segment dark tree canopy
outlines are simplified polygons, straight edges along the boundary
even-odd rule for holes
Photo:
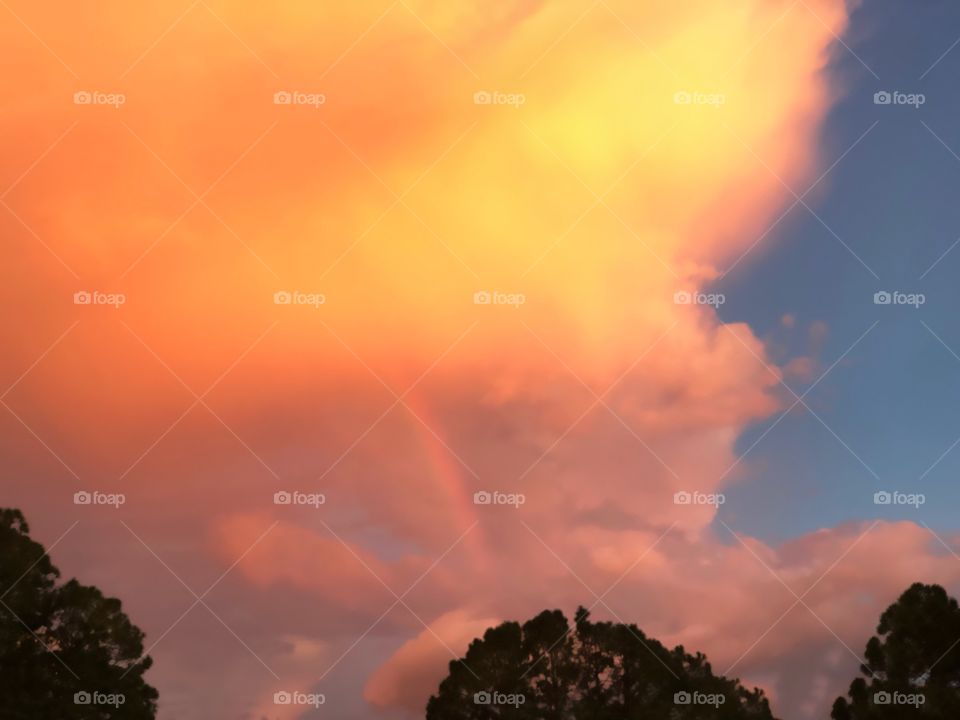
[[[916,583],[882,614],[876,635],[868,641],[861,670],[865,677],[853,680],[848,693],[849,698],[837,698],[830,716],[835,720],[898,720],[907,717],[929,720],[955,720],[960,717],[960,606],[941,586]]]
[[[642,633],[636,626],[590,621],[588,612],[580,607],[573,628],[560,610],[546,611],[522,625],[509,621],[487,631],[482,639],[472,641],[465,658],[450,663],[450,673],[427,705],[427,720],[486,720],[496,718],[519,720],[693,720],[774,720],[762,691],[745,689],[737,680],[715,676],[703,654],[688,655],[681,646],[670,650]]]
[[[143,673],[152,665],[149,657],[143,658],[143,633],[129,621],[117,599],[105,598],[97,588],[83,585],[74,580],[58,584],[59,573],[40,544],[30,539],[28,525],[19,510],[0,509],[0,716],[5,720],[60,720],[151,720],[155,717],[157,692],[143,681]]]

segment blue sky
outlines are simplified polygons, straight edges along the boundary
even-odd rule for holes
[[[720,516],[740,530],[774,541],[849,520],[880,517],[920,520],[939,531],[954,528],[960,495],[960,444],[929,469],[960,436],[960,357],[960,324],[956,321],[960,297],[960,245],[950,250],[960,235],[960,143],[960,94],[956,82],[960,68],[960,44],[948,52],[960,35],[960,4],[874,0],[855,11],[845,47],[839,46],[829,70],[841,93],[822,130],[822,165],[825,169],[850,150],[805,201],[824,223],[798,204],[748,258],[716,285],[728,298],[720,313],[726,321],[746,321],[762,338],[777,330],[782,314],[796,315],[793,352],[806,352],[801,331],[814,321],[824,321],[829,329],[814,380],[839,358],[845,356],[804,399],[823,422],[799,405],[752,448],[744,460],[744,481],[727,491],[728,502]],[[871,496],[878,489],[925,493],[928,502],[921,508],[875,506]],[[921,308],[874,305],[873,294],[880,290],[925,294],[926,302]],[[874,93],[883,90],[925,94],[920,108],[874,104]],[[743,454],[777,418],[752,427],[737,444]],[[791,388],[800,396],[809,386],[794,382]],[[849,246],[849,252],[824,224]]]

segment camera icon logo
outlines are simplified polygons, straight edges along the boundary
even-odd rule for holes
[[[492,103],[492,93],[485,91],[476,91],[473,96],[474,103],[477,105],[488,105]]]
[[[874,503],[878,505],[890,505],[892,502],[892,497],[891,493],[884,491],[879,491],[874,494]]]
[[[874,105],[887,105],[891,104],[892,100],[892,96],[890,92],[884,91],[879,91],[874,94]]]
[[[293,497],[291,493],[286,491],[279,491],[274,494],[273,499],[274,504],[279,505],[288,505],[292,504]]]
[[[874,705],[890,705],[892,698],[890,693],[885,691],[881,691],[874,694]]]
[[[879,305],[887,305],[891,304],[892,300],[892,294],[886,291],[879,291],[874,294],[874,304]]]
[[[93,97],[91,92],[85,91],[79,91],[74,93],[73,100],[76,105],[88,105],[92,103]]]
[[[90,693],[86,691],[81,691],[74,694],[73,699],[74,704],[79,705],[89,705],[92,701],[92,697]]]
[[[274,303],[278,305],[288,305],[292,304],[292,293],[285,291],[276,291],[273,296]]]
[[[73,294],[73,298],[74,304],[79,305],[88,305],[92,303],[92,293],[85,291],[78,291]]]
[[[684,91],[679,91],[674,94],[673,100],[675,104],[682,105],[689,105],[692,101],[692,97],[690,92]]]
[[[273,100],[274,104],[279,105],[288,105],[292,104],[293,98],[292,92],[284,91],[279,91],[274,93]]]
[[[287,705],[291,704],[293,699],[292,694],[286,691],[279,691],[274,693],[273,700],[275,705]]]
[[[680,491],[675,493],[673,497],[674,504],[681,505],[687,505],[691,504],[692,500],[692,496],[690,492],[686,491]]]
[[[481,705],[487,705],[491,704],[492,700],[490,693],[486,691],[482,691],[474,694],[473,698],[474,700],[474,704]]]
[[[688,291],[678,291],[674,293],[673,300],[674,303],[680,305],[688,305],[692,303],[692,294]]]
[[[473,497],[474,504],[479,505],[490,505],[492,502],[492,494],[487,491],[477,491]]]
[[[479,305],[490,305],[492,302],[492,296],[490,292],[486,291],[476,291],[473,296],[473,300],[474,304]]]
[[[692,697],[690,693],[685,691],[681,691],[674,694],[674,704],[679,705],[690,705],[692,701]]]
[[[91,504],[92,500],[92,494],[86,491],[79,491],[74,494],[73,499],[74,505],[87,505]]]

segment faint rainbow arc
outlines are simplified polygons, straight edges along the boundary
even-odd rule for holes
[[[405,400],[416,417],[411,418],[426,459],[443,501],[439,507],[451,509],[455,522],[455,531],[464,532],[479,520],[471,488],[463,481],[466,471],[458,460],[435,433],[439,424],[427,404],[412,393]],[[478,523],[464,538],[463,542],[475,564],[485,566],[488,558],[482,523]]]

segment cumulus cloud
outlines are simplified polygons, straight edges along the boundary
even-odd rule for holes
[[[159,8],[103,3],[101,24],[83,34],[77,9],[51,18],[25,15],[60,60],[16,23],[0,25],[0,38],[22,70],[7,80],[11,111],[0,117],[5,157],[0,228],[11,244],[0,293],[23,312],[5,318],[0,367],[12,383],[2,448],[17,472],[10,496],[49,534],[74,514],[72,491],[93,483],[129,494],[124,519],[198,590],[228,573],[212,599],[229,630],[209,638],[203,658],[229,657],[231,681],[244,692],[191,701],[218,682],[213,661],[188,674],[179,670],[197,635],[167,628],[182,610],[182,588],[149,590],[140,582],[149,553],[95,562],[82,549],[126,535],[109,514],[90,515],[86,545],[63,549],[65,570],[94,575],[153,637],[163,717],[268,714],[280,680],[321,691],[341,717],[369,717],[370,706],[417,715],[450,659],[498,618],[525,619],[547,605],[571,611],[613,588],[594,612],[637,622],[655,636],[698,649],[772,691],[790,720],[822,713],[839,675],[807,662],[837,641],[801,606],[750,647],[794,600],[769,569],[800,593],[849,548],[863,526],[825,530],[777,548],[719,532],[711,505],[677,505],[675,492],[718,493],[736,479],[734,443],[745,427],[784,408],[780,379],[810,379],[824,328],[818,325],[802,358],[782,357],[743,323],[722,324],[707,295],[724,268],[763,249],[752,247],[784,205],[785,183],[797,186],[817,169],[816,132],[834,92],[824,71],[829,49],[847,21],[843,2],[749,2],[736,12],[712,3],[607,2],[590,10],[540,2],[436,3],[423,0],[390,6],[200,4],[178,19]],[[850,647],[859,648],[875,613],[911,580],[956,578],[950,561],[929,551],[924,530],[900,524],[877,526],[814,590],[806,602]],[[273,505],[275,491],[324,493],[320,507]],[[124,94],[120,108],[72,103],[78,90]],[[77,290],[124,294],[119,308],[72,303]],[[523,495],[520,507],[474,504],[475,492]],[[914,549],[910,563],[869,561],[905,543]],[[857,662],[845,651],[830,662],[849,673]],[[300,93],[304,103],[275,104],[277,93]]]

